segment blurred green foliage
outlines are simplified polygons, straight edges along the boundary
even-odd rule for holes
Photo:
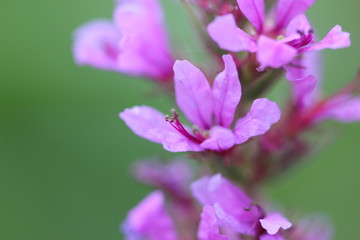
[[[156,106],[165,111],[172,106],[165,97],[150,98],[152,84],[143,80],[124,77],[117,74],[79,67],[73,63],[71,52],[71,34],[76,27],[90,19],[110,17],[113,9],[113,1],[87,0],[32,0],[28,1],[2,0],[0,4],[0,27],[1,31],[0,46],[0,165],[0,239],[13,240],[27,239],[32,240],[77,240],[122,239],[118,227],[128,210],[150,191],[132,180],[128,170],[134,160],[156,155],[169,156],[160,147],[132,134],[118,118],[117,114],[125,108],[138,104],[146,104]],[[293,208],[306,212],[323,212],[332,218],[335,226],[337,239],[356,239],[358,235],[356,226],[360,210],[360,173],[359,148],[360,124],[341,126],[341,134],[336,142],[314,157],[314,162],[303,165],[278,181],[267,186],[267,194],[274,198],[274,202],[287,208]],[[335,24],[339,24],[352,34],[353,46],[349,49],[325,52],[325,87],[327,92],[333,91],[351,79],[359,66],[360,53],[359,0],[349,0],[341,2],[334,0],[319,0],[308,14],[321,37]],[[196,43],[177,2],[165,0],[166,12],[169,19],[169,27],[175,43],[195,49]]]

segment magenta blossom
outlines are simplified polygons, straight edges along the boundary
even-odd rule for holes
[[[280,229],[288,229],[293,225],[279,213],[273,213],[266,216],[261,208],[253,203],[251,199],[240,189],[231,183],[228,179],[224,178],[219,174],[210,177],[204,177],[196,181],[191,185],[191,189],[195,198],[204,206],[198,232],[198,238],[201,240],[227,240],[232,233],[237,233],[254,236],[260,236],[260,239],[282,239],[280,233]]]
[[[234,145],[246,142],[249,138],[263,134],[268,131],[272,124],[276,123],[280,117],[280,110],[277,104],[265,98],[257,99],[254,101],[248,114],[236,121],[233,129],[229,128],[232,124],[237,106],[241,97],[241,88],[235,63],[230,55],[225,55],[223,58],[225,65],[224,71],[218,74],[211,89],[207,79],[200,70],[187,61],[177,61],[174,66],[176,99],[178,106],[194,126],[193,130],[181,123],[177,112],[173,110],[173,116],[165,116],[155,109],[145,106],[137,106],[120,113],[120,118],[124,120],[134,133],[151,141],[162,144],[166,150],[174,152],[199,151],[209,150],[222,151],[232,148]]]
[[[150,186],[160,189],[169,194],[174,198],[180,199],[188,198],[188,186],[192,179],[194,174],[193,169],[190,163],[185,159],[176,159],[170,162],[165,162],[158,160],[150,160],[148,159],[140,162],[134,165],[133,169],[133,173],[136,178],[143,183]]]
[[[116,71],[126,74],[146,77],[160,81],[171,80],[173,60],[171,56],[168,40],[164,23],[162,10],[158,0],[139,0],[125,1],[119,1],[114,13],[113,22],[106,20],[96,20],[88,23],[77,29],[74,35],[74,41],[73,52],[76,63],[83,65],[89,65],[98,68],[107,70]]]
[[[176,240],[177,237],[174,224],[171,218],[165,208],[165,198],[162,192],[156,191],[149,195],[143,200],[133,209],[129,212],[127,217],[122,226],[122,230],[125,236],[125,240],[137,240],[141,239],[152,240]]]
[[[313,31],[306,17],[303,13],[313,4],[315,0],[279,0],[274,12],[275,14],[275,24],[267,27],[265,19],[265,5],[264,0],[237,0],[240,9],[257,31],[251,36],[236,26],[236,22],[234,16],[230,14],[219,16],[208,26],[208,32],[213,40],[223,49],[234,52],[245,51],[257,53],[257,60],[260,64],[260,70],[266,67],[279,68],[291,62],[295,56],[304,52],[321,50],[327,48],[334,49],[346,47],[350,46],[350,34],[342,31],[341,27],[337,25],[326,35],[324,39],[317,43],[314,43],[314,36]]]

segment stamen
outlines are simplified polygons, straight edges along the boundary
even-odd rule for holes
[[[314,33],[313,29],[309,29],[306,34],[305,32],[301,30],[297,30],[296,32],[300,35],[300,38],[292,40],[293,41],[288,42],[289,45],[298,49],[304,47],[313,42],[313,33]]]
[[[202,143],[205,139],[200,133],[200,129],[198,132],[194,133],[195,136],[192,135],[187,131],[178,118],[179,116],[179,115],[175,109],[171,109],[170,111],[173,115],[171,118],[169,115],[165,115],[165,121],[166,121],[175,129],[184,136],[191,140],[192,141],[199,143]]]

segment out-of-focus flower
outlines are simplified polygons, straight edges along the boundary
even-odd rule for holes
[[[323,217],[316,216],[306,219],[305,219],[298,223],[293,230],[290,235],[291,239],[294,240],[332,240],[333,238],[333,230],[331,225],[327,219]]]
[[[167,192],[174,198],[181,200],[190,198],[188,191],[188,185],[191,181],[193,177],[193,170],[189,163],[184,159],[177,159],[170,162],[166,162],[157,160],[148,160],[142,161],[134,165],[133,170],[134,176],[143,183],[157,188]]]
[[[165,208],[165,202],[164,195],[159,191],[155,191],[149,195],[143,200],[134,208],[129,212],[127,217],[122,226],[122,230],[125,236],[125,240],[137,240],[141,239],[152,240],[176,240],[177,237],[174,224],[172,220],[167,212]]]
[[[251,199],[240,189],[229,181],[228,179],[224,178],[219,174],[209,177],[204,177],[196,181],[191,185],[191,189],[195,198],[204,206],[198,233],[199,240],[228,239],[226,234],[220,235],[220,229],[226,228],[228,232],[232,231],[237,233],[255,236],[261,236],[261,239],[282,239],[280,233],[280,229],[288,229],[293,225],[279,213],[273,213],[266,216],[261,208],[253,203]],[[213,238],[215,236],[218,238]]]
[[[338,25],[331,29],[324,39],[317,43],[314,43],[314,36],[313,31],[306,17],[303,13],[312,5],[315,0],[279,0],[275,12],[275,24],[271,26],[266,26],[265,15],[265,5],[264,0],[237,0],[239,8],[256,30],[255,34],[250,35],[237,27],[236,22],[232,14],[217,17],[208,27],[208,31],[211,37],[222,49],[234,52],[245,51],[257,53],[257,59],[260,64],[260,70],[268,67],[275,68],[279,68],[291,62],[295,56],[304,52],[321,50],[327,48],[336,49],[350,46],[350,34],[342,31],[342,28]]]
[[[97,20],[87,23],[76,30],[74,37],[74,41],[73,52],[76,63],[83,65],[89,65],[93,67],[107,70],[116,71],[126,74],[145,77],[160,81],[166,81],[171,79],[173,75],[172,69],[173,61],[171,56],[169,44],[163,19],[162,9],[158,0],[138,0],[128,1],[119,1],[114,13],[113,22],[106,20]]]
[[[360,121],[360,97],[349,93],[355,89],[349,89],[350,92],[339,93],[331,97],[322,99],[318,95],[315,99],[313,93],[315,89],[317,82],[316,78],[312,75],[292,81],[294,99],[296,104],[298,115],[296,121],[292,124],[300,124],[301,121],[306,126],[323,120],[332,119],[339,122],[348,123]]]
[[[263,134],[270,129],[271,125],[277,122],[280,118],[280,110],[277,104],[265,98],[257,99],[254,101],[248,114],[236,121],[234,129],[230,129],[236,109],[241,97],[241,88],[235,63],[230,55],[225,55],[223,58],[225,65],[224,71],[218,74],[211,89],[207,79],[200,70],[187,61],[178,61],[174,64],[176,100],[178,106],[187,117],[191,123],[195,125],[192,131],[180,122],[178,113],[175,110],[172,117],[166,116],[154,109],[146,106],[139,106],[127,109],[119,115],[131,129],[138,135],[154,142],[162,144],[166,150],[174,152],[197,151],[211,150],[218,151],[223,151],[232,147],[236,144],[240,144],[246,142],[249,138]]]

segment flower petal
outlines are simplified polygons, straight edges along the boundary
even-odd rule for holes
[[[210,137],[205,140],[205,141],[201,143],[201,147],[205,148],[206,149],[217,151],[223,151],[228,149],[234,146],[234,135],[230,129],[217,126],[213,127],[210,131]]]
[[[351,45],[350,34],[350,33],[342,31],[342,27],[338,25],[336,25],[336,26],[332,28],[326,36],[321,41],[314,45],[306,48],[302,51],[316,51],[325,49],[329,48],[330,49],[336,49],[348,47]]]
[[[261,217],[262,213],[259,207],[252,204],[252,200],[240,189],[225,178],[223,178],[219,173],[211,177],[204,177],[192,183],[191,188],[194,197],[203,205],[209,205],[214,206],[218,219],[222,225],[229,227],[240,233],[247,234],[254,234],[259,224],[259,218]]]
[[[143,200],[134,208],[129,212],[127,218],[122,225],[122,229],[125,235],[125,239],[137,239],[160,240],[175,240],[177,239],[175,227],[173,222],[165,208],[165,198],[162,192],[156,191],[149,195]]]
[[[162,113],[153,108],[146,106],[136,106],[130,109],[126,109],[120,113],[120,117],[133,132],[139,136],[149,140],[156,143],[162,143],[163,139],[162,129],[165,125],[166,122]]]
[[[206,207],[205,205],[201,214],[201,220],[199,226],[198,233],[197,235],[199,240],[228,240],[229,238],[221,234],[220,233],[214,208],[210,206],[206,205]]]
[[[176,61],[174,65],[174,74],[176,98],[177,104],[190,121],[192,123],[198,126],[203,129],[208,129],[212,124],[212,120],[213,106],[211,89],[207,80],[203,73],[197,68],[188,61],[184,60],[185,61]]]
[[[303,13],[311,6],[312,6],[315,1],[316,0],[279,0],[277,4],[276,13],[276,30],[280,30],[287,26],[290,21],[296,16]]]
[[[125,121],[126,125],[137,135],[144,138],[156,143],[162,144],[165,150],[173,152],[201,151],[203,151],[199,144],[192,141],[178,132],[166,122],[162,113],[150,107],[144,106],[136,106],[130,109],[127,109],[120,114],[120,118]]]
[[[261,36],[258,41],[258,45],[257,60],[261,64],[260,68],[272,67],[273,68],[279,68],[292,61],[297,54],[297,50],[294,48],[286,44],[267,37],[265,36]]]
[[[213,85],[212,92],[214,99],[214,112],[216,121],[218,125],[225,127],[229,127],[233,120],[236,109],[241,97],[241,87],[236,66],[233,59],[231,55],[224,55],[223,59],[225,66],[224,71],[218,74],[215,80]]]
[[[283,237],[278,234],[274,235],[264,234],[262,235],[261,235],[259,240],[285,240]]]
[[[114,13],[114,22],[125,36],[120,43],[121,56],[119,56],[118,63],[122,71],[128,74],[145,76],[159,80],[163,80],[172,76],[172,69],[173,61],[170,53],[168,40],[163,18],[162,8],[158,0],[135,0],[131,1],[121,1]]]
[[[273,235],[277,233],[280,229],[281,228],[285,230],[290,228],[292,225],[288,220],[279,213],[272,213],[264,218],[259,220],[261,224],[262,227],[266,230],[268,234]]]
[[[360,97],[353,97],[349,95],[342,95],[333,99],[326,104],[323,111],[322,111],[318,117],[318,119],[333,119],[340,122],[347,123],[355,122],[360,121]]]
[[[118,56],[120,52],[118,45],[120,41],[121,35],[117,29],[110,21],[104,20],[96,20],[85,24],[77,29],[74,34],[73,55],[74,53],[75,62],[80,65],[89,65],[93,67],[102,69],[115,71],[118,70],[117,61]]]
[[[244,117],[238,120],[234,129],[235,141],[236,144],[240,144],[248,140],[249,138],[263,134],[270,129],[271,125],[279,121],[281,114],[279,106],[276,103],[264,98],[260,99],[256,99],[253,103],[249,113]]]
[[[286,31],[286,35],[287,37],[291,36],[295,34],[295,35],[299,36],[299,32],[301,32],[305,34],[308,34],[311,30],[312,32],[312,27],[309,22],[305,14],[301,14],[297,16],[288,24]]]
[[[242,30],[236,26],[235,20],[232,14],[226,14],[228,15],[220,16],[216,17],[215,20],[208,25],[207,29],[210,36],[222,49],[234,52],[247,51],[252,52],[256,52],[256,43],[254,39]]]
[[[291,82],[292,84],[294,101],[296,102],[298,108],[303,108],[310,105],[311,104],[313,99],[312,94],[315,89],[317,83],[317,79],[314,76],[310,75],[309,76],[304,78],[295,80]]]
[[[241,11],[246,17],[253,26],[260,32],[262,31],[263,27],[265,11],[265,5],[264,0],[237,0],[239,7]]]

